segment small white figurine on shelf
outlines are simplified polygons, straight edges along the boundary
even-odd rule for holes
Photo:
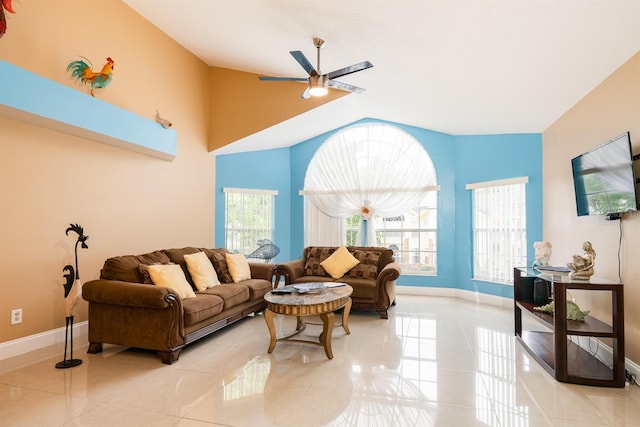
[[[548,266],[550,257],[552,252],[552,246],[550,242],[546,241],[541,241],[537,242],[534,242],[533,246],[535,251],[535,260],[533,263],[533,267],[544,266]]]
[[[582,280],[589,280],[594,273],[594,265],[596,253],[590,242],[586,241],[583,244],[584,255],[573,255],[573,261],[566,266],[571,270],[569,276],[571,279]]]
[[[155,121],[160,124],[163,128],[167,129],[171,127],[172,127],[172,122],[169,121],[169,120],[162,118],[159,114],[158,110],[156,110]]]

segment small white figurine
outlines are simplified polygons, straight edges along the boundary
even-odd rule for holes
[[[160,124],[163,128],[167,129],[171,127],[172,127],[172,123],[168,120],[161,117],[159,114],[158,110],[156,110],[155,121]]]
[[[538,242],[534,242],[533,246],[535,251],[535,260],[533,263],[533,267],[544,266],[548,266],[550,257],[552,253],[552,246],[550,242],[546,241],[542,241]]]
[[[594,273],[594,265],[596,253],[589,241],[584,241],[583,246],[584,256],[577,255],[573,255],[573,261],[567,264],[567,266],[571,271],[569,275],[570,278],[578,280],[589,280]]]

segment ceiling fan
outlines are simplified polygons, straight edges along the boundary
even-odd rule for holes
[[[325,41],[320,38],[313,38],[313,43],[317,50],[317,70],[313,66],[301,51],[291,51],[289,52],[293,57],[303,68],[309,74],[309,78],[283,77],[259,77],[260,80],[271,81],[307,81],[308,85],[301,97],[307,100],[311,96],[325,96],[328,92],[328,87],[358,93],[362,93],[365,89],[334,80],[334,79],[366,69],[374,66],[370,61],[364,61],[323,75],[320,70],[320,50],[324,45]]]

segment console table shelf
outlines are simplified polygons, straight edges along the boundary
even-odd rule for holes
[[[558,381],[577,384],[614,387],[625,387],[624,346],[623,285],[618,283],[599,283],[571,280],[567,277],[543,274],[532,268],[514,268],[514,311],[515,335],[529,353]],[[612,321],[610,325],[591,316],[586,316],[585,321],[566,320],[566,294],[568,289],[579,289],[611,292],[612,308]],[[613,343],[613,366],[610,367],[571,340],[569,336],[578,336],[602,338],[611,338]],[[534,280],[545,280],[553,290],[555,313],[551,314],[534,310],[535,305],[532,300]],[[523,330],[522,313],[544,325],[549,331]]]

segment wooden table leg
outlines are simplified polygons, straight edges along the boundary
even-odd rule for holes
[[[321,337],[321,341],[324,348],[326,354],[329,359],[333,359],[333,355],[331,345],[332,330],[333,330],[335,316],[333,312],[325,313],[320,315],[323,323],[323,331]]]
[[[264,310],[264,318],[270,334],[270,344],[268,349],[268,353],[272,353],[275,347],[277,338],[276,337],[276,331],[274,321],[275,313],[268,309]]]
[[[352,301],[350,297],[349,299],[343,310],[342,317],[342,326],[344,330],[347,334],[350,334],[348,323],[349,316],[352,304]]]

